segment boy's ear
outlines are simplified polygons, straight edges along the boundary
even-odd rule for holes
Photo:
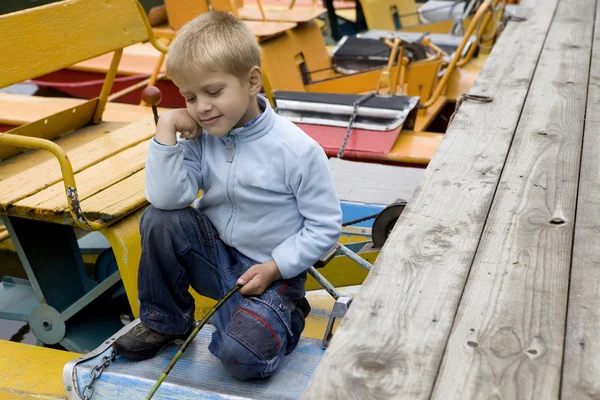
[[[262,87],[262,71],[260,67],[256,66],[254,66],[250,71],[249,80],[249,84],[250,94],[253,96],[257,95],[260,91]]]

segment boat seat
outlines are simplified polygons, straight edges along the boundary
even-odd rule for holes
[[[33,122],[69,108],[85,103],[85,100],[72,98],[32,96],[10,93],[6,93],[0,92],[0,125],[12,126],[13,127]],[[121,122],[131,122],[151,116],[152,112],[149,107],[120,103],[108,102],[103,117],[106,121]],[[167,109],[158,108],[159,112],[163,112]]]
[[[144,167],[148,141],[156,133],[152,116],[130,124],[110,122],[85,127],[54,141],[66,151],[72,164],[78,186],[79,201],[85,217],[92,221],[100,219],[106,222],[117,220],[146,203],[144,192]],[[0,164],[0,178],[3,188],[0,194],[0,210],[8,214],[42,221],[61,223],[71,220],[60,167],[52,153],[36,150],[17,155]]]
[[[197,399],[275,399],[280,400],[300,398],[324,352],[319,339],[301,338],[295,350],[289,355],[284,357],[276,373],[267,380],[238,380],[224,369],[220,361],[207,350],[214,328],[207,325],[202,329],[183,354],[157,393],[160,398]],[[130,361],[121,357],[111,364],[94,384],[94,399],[113,399],[117,397],[124,400],[144,398],[150,390],[180,346],[170,345],[152,359],[143,361]],[[89,383],[91,369],[97,364],[103,356],[110,354],[110,345],[115,340],[110,340],[95,351],[80,359],[73,360],[66,365],[63,372],[65,388],[70,387],[81,396],[83,387]],[[121,336],[135,324],[137,320],[110,338],[115,339]]]
[[[391,50],[381,39],[401,38],[405,44],[405,55],[413,62],[420,61],[427,58],[426,49],[420,42],[424,35],[424,33],[371,30],[365,33],[354,36],[347,36],[342,38],[332,53],[332,63],[338,71],[345,73],[352,73],[358,71],[380,68],[387,65]],[[428,36],[433,43],[449,55],[455,52],[462,41],[462,37],[449,34],[429,34]],[[466,54],[470,46],[475,42],[475,37],[472,37],[462,53]]]
[[[275,91],[275,96],[279,115],[283,116],[295,123],[333,126],[346,128],[350,117],[353,111],[353,103],[363,95],[348,94]],[[353,128],[365,129],[376,131],[386,131],[395,130],[401,127],[411,130],[416,118],[416,107],[419,101],[419,97],[401,96],[388,97],[384,96],[375,96],[362,103],[358,110],[356,118],[353,124]]]

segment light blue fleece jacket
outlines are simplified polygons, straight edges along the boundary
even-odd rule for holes
[[[319,144],[292,123],[276,114],[265,99],[259,96],[259,104],[264,111],[258,119],[248,126],[233,129],[224,137],[214,137],[205,132],[194,140],[179,140],[175,146],[164,146],[151,139],[146,164],[146,197],[154,207],[165,210],[182,209],[193,203],[212,223],[223,241],[251,259],[262,263],[274,259],[284,279],[294,277],[309,268],[335,244],[341,233],[342,214],[326,155]],[[194,202],[200,189],[204,191],[202,197]]]

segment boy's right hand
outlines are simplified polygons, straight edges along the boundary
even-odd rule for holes
[[[186,109],[174,109],[166,112],[161,115],[158,122],[156,134],[156,140],[161,143],[167,145],[175,145],[177,142],[177,132],[181,132],[181,137],[185,139],[193,139],[199,136],[202,131],[200,127],[194,119],[189,114]]]

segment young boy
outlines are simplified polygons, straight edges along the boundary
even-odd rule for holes
[[[182,28],[170,49],[166,70],[186,101],[186,109],[169,110],[160,117],[155,135],[149,146],[146,167],[146,196],[151,205],[143,214],[140,225],[142,248],[138,281],[141,323],[114,343],[116,351],[129,359],[151,358],[169,343],[186,338],[192,329],[195,302],[188,291],[190,285],[202,295],[218,300],[237,283],[244,286],[210,320],[216,328],[209,349],[233,375],[243,379],[269,376],[274,372],[283,356],[291,352],[297,344],[310,308],[304,296],[306,270],[335,244],[341,234],[341,210],[326,157],[319,145],[292,123],[278,116],[259,93],[262,83],[259,47],[253,35],[243,22],[225,13],[209,12],[198,17]],[[199,190],[204,192],[195,202]]]

